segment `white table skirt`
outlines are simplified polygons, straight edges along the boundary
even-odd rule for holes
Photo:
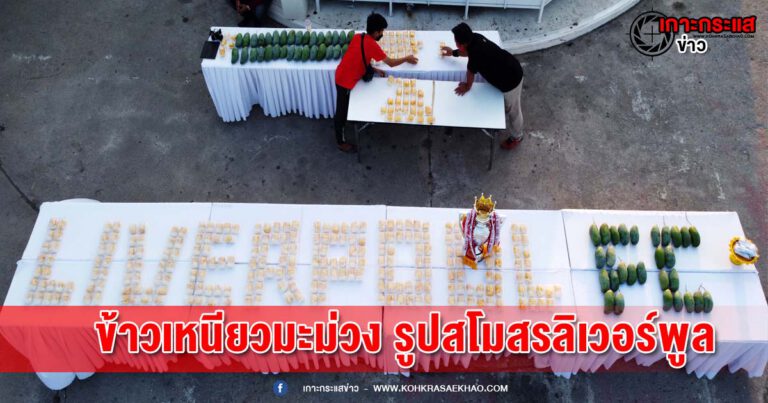
[[[71,202],[43,203],[28,245],[18,266],[4,305],[21,305],[34,263],[35,253],[44,238],[48,220],[53,217],[64,218],[79,239],[96,239],[105,221],[138,222],[153,222],[152,233],[166,234],[173,225],[184,225],[192,229],[199,222],[209,220],[238,222],[245,230],[241,238],[249,239],[249,229],[256,223],[269,220],[277,210],[284,218],[292,217],[308,223],[318,220],[374,220],[367,226],[371,244],[377,245],[375,221],[383,217],[398,218],[418,217],[432,223],[435,259],[445,254],[439,239],[444,223],[454,219],[462,209],[448,209],[372,206],[322,206],[194,203],[190,204],[115,204],[101,203],[93,205]],[[549,239],[548,248],[564,244],[569,235],[567,226],[557,225],[558,221],[564,222],[565,211],[535,212],[515,210],[498,210],[509,219],[504,225],[504,231],[513,223],[530,225],[536,276],[549,282],[556,277],[564,281],[562,306],[586,307],[599,305],[593,272],[567,267],[567,249],[563,246],[552,249],[560,257],[548,259],[547,254],[539,250],[545,243],[536,241],[542,237]],[[768,363],[768,339],[764,320],[754,320],[758,316],[744,314],[752,320],[732,314],[734,326],[729,326],[716,309],[709,318],[718,326],[717,353],[698,355],[689,350],[686,371],[700,377],[712,378],[725,367],[732,373],[742,368],[752,377],[762,376]],[[684,280],[696,284],[704,283],[711,289],[720,307],[755,309],[764,314],[766,308],[764,295],[756,272],[683,272]],[[579,372],[592,372],[613,366],[619,359],[634,360],[638,365],[649,366],[665,358],[662,352],[647,355],[634,352],[625,355],[610,352],[603,354],[562,355],[548,354],[532,356],[536,368],[547,368],[559,375],[568,377]],[[88,272],[90,256],[94,256],[94,243],[64,242],[56,264],[61,270],[56,275],[83,284]],[[280,357],[279,366],[257,358],[244,358],[242,364],[256,372],[284,372],[298,367],[315,368],[318,361],[332,359],[306,354]],[[500,359],[500,355],[481,357],[477,355],[450,356],[442,354],[420,355],[420,367],[428,360],[430,369],[451,363],[467,366],[475,359]],[[645,289],[627,287],[628,306],[659,306],[656,277],[649,274],[648,290],[652,298],[644,300],[638,292]],[[91,373],[40,373],[39,377],[50,389],[64,388],[77,377],[82,379]],[[167,372],[168,356],[160,355],[145,359],[140,365],[145,371]],[[369,305],[373,303],[346,289],[331,305]],[[350,366],[358,362],[383,361],[383,356],[374,357],[361,353],[354,356],[336,358],[337,365]],[[2,332],[33,338],[42,335],[36,329],[5,327]],[[65,354],[95,354],[86,345],[61,346]],[[169,288],[169,298],[181,305],[185,281],[180,281],[181,288]],[[246,241],[231,251],[243,262],[250,248]],[[159,254],[161,243],[155,242],[147,245],[148,257]],[[443,277],[436,260],[434,289],[438,289]],[[223,364],[217,357],[206,357],[207,365],[216,366]],[[303,224],[304,242],[311,239],[310,225]],[[504,261],[513,261],[510,248],[504,247]],[[225,276],[213,282],[224,282],[227,277],[234,289],[237,278]],[[177,274],[182,275],[186,266],[180,261]],[[125,251],[120,248],[115,262],[121,261]],[[311,256],[299,255],[300,262],[308,262]],[[580,227],[574,230],[586,237],[586,232]],[[436,291],[435,303],[443,300]],[[366,273],[376,274],[372,267]],[[116,262],[115,275],[120,275]],[[510,283],[505,289],[515,290]],[[349,298],[357,298],[358,302],[350,302]],[[719,213],[710,213],[703,216],[715,216]],[[672,317],[678,313],[663,313]],[[111,292],[105,295],[112,296],[119,293]],[[73,301],[81,301],[76,295]]]
[[[309,118],[328,118],[334,116],[336,99],[335,72],[338,60],[315,62],[297,62],[280,60],[264,63],[230,64],[231,51],[227,49],[225,56],[214,59],[204,59],[201,64],[204,79],[219,116],[226,122],[246,120],[253,105],[260,105],[267,116],[276,117],[291,113],[297,113]],[[452,43],[452,34],[448,31],[418,31],[417,38],[425,43],[418,55],[419,61],[418,65],[402,65],[392,69],[383,64],[378,67],[397,77],[459,82],[466,76],[466,58],[439,57],[438,51],[440,42]],[[274,29],[215,27],[211,29],[221,29],[225,36],[247,32],[273,32]],[[481,32],[495,42],[501,42],[497,31]],[[315,30],[319,32],[333,30]],[[484,80],[478,76],[478,81]]]

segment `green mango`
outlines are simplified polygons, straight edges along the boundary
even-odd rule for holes
[[[674,292],[679,290],[679,275],[677,270],[675,269],[671,269],[669,273],[669,289]]]
[[[267,45],[265,49],[264,56],[264,61],[267,62],[271,61],[273,56],[273,49],[272,45]]]
[[[309,45],[312,46],[316,45],[318,41],[318,36],[316,32],[312,32],[310,35]]]
[[[683,296],[681,292],[678,290],[674,292],[673,297],[673,305],[676,312],[678,312],[682,311],[684,304]]]
[[[669,289],[669,276],[667,272],[664,270],[662,268],[659,272],[659,281],[661,290],[664,291]]]
[[[667,225],[662,228],[661,237],[661,245],[666,247],[666,246],[670,244],[671,238],[670,229]]]
[[[256,48],[257,52],[257,57],[256,61],[260,63],[264,61],[265,52],[265,48],[261,47],[257,47],[259,48]]]
[[[312,41],[312,35],[315,35],[315,42],[316,40],[316,34],[312,33],[311,35],[309,31],[305,31],[303,36],[302,39],[302,45],[309,45]]]
[[[668,289],[663,291],[663,311],[667,311],[672,308],[673,304],[673,296],[672,292]]]
[[[702,296],[703,302],[703,312],[706,313],[710,313],[713,309],[714,304],[712,296],[710,292],[709,291],[705,291]]]
[[[687,312],[690,313],[694,312],[694,302],[693,295],[690,291],[686,291],[684,294],[683,298],[685,307]]]
[[[235,43],[235,47],[237,48],[241,48],[243,45],[243,35],[240,33],[238,33],[236,37]]]
[[[610,229],[611,243],[614,245],[618,245],[620,242],[620,235],[618,230],[616,226],[611,226]]]
[[[639,241],[639,229],[637,225],[633,225],[630,229],[630,241],[632,245],[637,245]]]
[[[670,269],[674,267],[676,262],[674,250],[672,246],[673,245],[668,245],[665,249],[665,266]]]
[[[340,57],[342,53],[342,49],[340,45],[338,45],[338,44],[334,46],[333,52],[333,56],[334,60],[338,60]]]
[[[628,245],[630,240],[629,237],[629,232],[625,224],[620,224],[618,228],[618,232],[621,244],[624,245]]]
[[[682,246],[686,248],[690,246],[691,244],[691,236],[689,228],[685,226],[680,229],[682,241]]]
[[[659,227],[656,225],[654,225],[651,230],[651,235],[652,245],[655,247],[659,246],[660,244],[661,239]]]
[[[304,62],[308,61],[310,57],[310,48],[308,45],[304,45],[302,49],[302,56],[301,60]]]
[[[595,251],[595,255],[596,265],[598,269],[602,269],[605,265],[606,261],[606,257],[605,252],[602,246],[598,246]]]
[[[295,45],[296,39],[296,32],[293,30],[292,30],[287,33],[287,44],[290,44]]]
[[[603,269],[601,269],[599,273],[599,280],[601,288],[601,291],[604,292],[610,289],[610,281],[609,276],[607,270]]]
[[[323,32],[320,32],[317,36],[317,40],[316,44],[318,45],[326,43],[325,42],[325,36]]]
[[[634,285],[638,278],[637,268],[635,264],[630,263],[627,267],[627,275],[626,282],[629,286]]]
[[[353,31],[349,31],[347,35],[347,43],[351,43],[352,40],[355,34],[355,32]]]
[[[645,283],[647,279],[647,271],[644,262],[641,261],[637,263],[637,275],[638,283],[641,285],[645,284]]]
[[[239,58],[239,51],[237,48],[233,48],[232,50],[231,57],[231,62],[232,64],[236,64],[238,62]]]
[[[323,43],[321,43],[318,49],[317,58],[317,60],[324,60],[326,56],[327,46]]]
[[[287,45],[288,39],[288,35],[286,31],[284,29],[280,34],[280,45],[283,46]]]
[[[703,302],[703,297],[702,293],[698,290],[696,291],[695,291],[693,295],[694,306],[694,310],[697,314],[698,313],[702,312],[704,307]]]
[[[263,46],[266,44],[265,37],[264,33],[259,33],[258,37],[257,38],[257,45],[259,46]]]
[[[303,45],[304,36],[302,32],[301,31],[297,31],[295,37],[295,39],[294,44],[298,46],[299,45]]]
[[[333,37],[332,32],[327,32],[325,38],[325,43],[327,47],[329,47],[333,45]]]
[[[317,54],[319,50],[318,46],[317,45],[313,45],[310,49],[309,60],[311,60],[313,61],[317,59]]]
[[[626,283],[628,279],[628,270],[627,266],[624,262],[620,262],[617,267],[618,276],[620,284],[621,283]]]
[[[272,33],[267,32],[264,36],[264,45],[272,45],[273,42]]]
[[[251,42],[250,40],[251,38],[249,34],[250,33],[245,33],[242,37],[242,47],[249,47]]]
[[[284,59],[287,58],[287,46],[281,46],[280,49],[280,59]]]
[[[672,243],[675,247],[681,247],[682,245],[682,238],[680,230],[680,228],[676,225],[671,228],[670,234]]]
[[[289,45],[287,49],[286,59],[289,61],[292,61],[294,56],[295,48],[293,45]],[[293,32],[292,30],[291,32]]]
[[[333,45],[337,45],[338,44],[340,39],[338,31],[334,31],[332,35],[332,43]]]
[[[251,48],[250,51],[250,56],[249,60],[251,63],[255,63],[257,60],[257,56],[258,52],[257,52],[256,48]]]
[[[601,243],[601,239],[600,235],[599,230],[596,224],[594,224],[594,223],[590,225],[589,230],[590,239],[591,239],[594,246],[599,246]]]
[[[621,292],[616,292],[614,295],[614,312],[617,316],[623,313],[625,307],[625,303],[623,295]]]
[[[606,266],[611,267],[615,266],[616,260],[616,255],[615,248],[611,245],[609,245],[606,252]]]
[[[333,59],[334,51],[334,46],[328,46],[326,50],[325,60],[331,60]]]
[[[240,50],[240,64],[243,65],[249,60],[249,54],[248,49],[243,48],[243,49]]]
[[[657,246],[654,254],[656,265],[658,269],[662,269],[665,265],[665,255],[664,250],[661,246]]]
[[[348,44],[346,44],[342,47],[341,52],[341,56],[342,56],[347,52],[348,48]]]
[[[603,223],[600,227],[601,242],[604,246],[605,245],[609,244],[611,240],[611,236],[609,227],[607,224]]]
[[[609,277],[611,285],[611,290],[616,291],[619,289],[620,284],[619,277],[616,270],[611,270],[609,273]]]
[[[614,294],[612,290],[607,290],[604,294],[604,314],[608,314],[614,311]]]
[[[280,44],[280,35],[278,31],[276,29],[272,34],[272,43],[273,47]]]
[[[691,245],[694,247],[698,247],[700,244],[701,240],[700,235],[696,227],[694,226],[690,226],[689,230],[691,237]]]

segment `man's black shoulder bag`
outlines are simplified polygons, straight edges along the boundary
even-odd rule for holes
[[[374,69],[369,63],[365,55],[364,44],[365,33],[361,33],[361,50],[363,62],[365,68],[365,72],[362,78],[364,82],[370,82],[374,75]]]

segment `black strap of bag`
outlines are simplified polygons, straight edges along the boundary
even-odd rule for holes
[[[370,82],[374,75],[374,71],[373,67],[369,64],[367,59],[365,55],[364,47],[364,43],[365,33],[361,33],[361,50],[363,62],[365,68],[365,72],[362,78],[364,82]]]

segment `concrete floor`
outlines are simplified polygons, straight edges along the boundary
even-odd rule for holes
[[[533,41],[541,43],[542,49],[561,43],[558,35],[570,35],[587,25],[592,25],[593,17],[598,26],[611,19],[607,16],[603,18],[594,16],[612,7],[628,8],[638,0],[570,0],[564,1],[554,0],[545,7],[541,22],[538,21],[539,10],[490,8],[476,7],[470,8],[469,17],[466,21],[472,27],[498,31],[503,43],[518,48]],[[315,13],[314,2],[310,2],[310,17],[314,27],[350,28],[355,26],[360,17],[374,11],[386,16],[389,29],[434,30],[450,30],[464,15],[464,7],[451,6],[417,5],[409,13],[404,3],[394,4],[392,16],[389,16],[388,3],[378,3],[342,0],[321,0],[321,12]],[[304,26],[304,18],[297,21],[283,20],[287,24]],[[529,51],[534,49],[528,46]]]
[[[768,15],[765,1],[645,1],[621,17],[570,44],[520,57],[526,71],[523,106],[528,136],[518,150],[499,153],[494,172],[486,173],[487,146],[473,132],[377,127],[366,140],[364,164],[334,149],[331,120],[311,120],[299,117],[265,118],[257,106],[247,122],[225,124],[219,119],[206,90],[197,59],[201,39],[211,24],[236,24],[236,16],[223,2],[206,0],[103,2],[48,1],[0,2],[0,26],[7,27],[0,39],[0,186],[0,268],[0,295],[4,295],[36,217],[35,206],[41,201],[83,197],[109,201],[207,201],[462,206],[479,192],[493,193],[503,208],[546,209],[568,208],[730,210],[739,212],[745,231],[765,249],[768,242],[768,141],[765,130],[768,119],[768,40],[763,26],[756,39],[711,39],[709,53],[697,56],[670,53],[652,60],[632,50],[626,35],[634,16],[652,7],[663,12],[690,15]],[[621,401],[768,401],[767,376],[751,380],[743,373],[722,373],[712,381],[670,371],[579,375],[568,381],[548,374],[430,374],[405,378],[372,374],[280,374],[294,391],[306,384],[441,383],[509,383],[511,392],[503,395],[355,395],[291,394],[290,399],[356,401],[360,399],[574,401],[612,400]],[[32,374],[0,375],[1,401],[276,401],[271,389],[276,376],[233,374],[100,374],[58,393],[50,392]],[[767,289],[764,263],[760,265],[762,286]]]

